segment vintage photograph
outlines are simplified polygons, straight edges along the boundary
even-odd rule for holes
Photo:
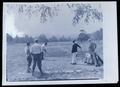
[[[22,82],[33,81],[31,82],[40,81],[47,81],[82,80],[100,80],[104,79],[104,58],[103,44],[104,44],[103,40],[104,36],[103,34],[105,30],[103,24],[104,19],[103,11],[101,3],[73,2],[66,2],[62,3],[58,2],[48,2],[44,3],[3,3],[3,25],[5,37],[6,47],[5,70],[5,77],[6,82]]]

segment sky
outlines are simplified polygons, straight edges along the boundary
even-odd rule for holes
[[[30,19],[24,15],[20,15],[15,13],[17,12],[12,12],[12,14],[7,14],[6,9],[5,10],[6,5],[4,5],[4,27],[7,33],[8,33],[14,37],[17,35],[20,36],[24,36],[24,34],[25,34],[35,37],[35,36],[39,36],[40,34],[44,34],[48,37],[55,36],[59,37],[63,36],[67,36],[76,37],[78,36],[80,30],[83,29],[87,31],[89,33],[93,32],[101,28],[102,27],[102,23],[101,22],[97,22],[93,23],[94,22],[89,23],[88,25],[82,22],[81,22],[75,26],[72,25],[72,19],[74,15],[71,11],[71,10],[64,6],[60,8],[62,10],[59,12],[59,16],[54,17],[49,19],[46,23],[40,23],[40,19],[38,17],[34,16]],[[93,5],[96,7],[98,6]]]

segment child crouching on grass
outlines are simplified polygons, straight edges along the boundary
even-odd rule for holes
[[[30,73],[31,70],[30,65],[31,67],[32,58],[30,50],[30,44],[31,43],[27,42],[27,46],[25,48],[25,52],[27,60],[27,73]]]

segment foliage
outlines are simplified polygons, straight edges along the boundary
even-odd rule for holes
[[[91,38],[95,39],[96,40],[103,40],[103,29],[101,27],[100,29],[92,34]]]
[[[35,16],[40,17],[40,21],[43,23],[44,23],[49,19],[47,18],[51,18],[55,16],[58,16],[60,11],[62,11],[59,9],[63,7],[62,4],[51,4],[53,5],[49,4],[18,4],[20,5],[16,4],[9,4],[7,5],[8,9],[7,11],[9,14],[11,10],[16,11],[20,14],[24,14],[28,16],[30,19],[33,15],[37,15]],[[67,7],[71,10],[72,8],[72,11],[74,14],[73,20],[70,21],[73,21],[73,25],[78,24],[80,20],[81,21],[83,19],[85,23],[88,23],[93,20],[93,21],[97,20],[101,21],[103,20],[103,16],[102,12],[97,9],[91,6],[93,5],[89,4],[84,3],[86,4],[80,3],[82,4],[78,3],[65,3],[66,7]]]
[[[78,37],[77,40],[81,42],[86,41],[90,38],[88,34],[83,32],[81,32]]]
[[[57,42],[58,41],[57,37],[53,36],[50,38],[49,37],[49,41],[52,42]]]
[[[46,37],[46,35],[42,34],[37,37],[40,43],[41,42],[49,42],[47,41],[52,42],[65,42],[63,41],[67,42],[65,41],[70,41],[73,40],[69,37],[65,37],[63,36],[59,38],[58,38],[55,36],[53,36],[49,38]],[[24,43],[29,42],[33,43],[34,42],[34,38],[30,36],[26,35],[23,37],[16,36],[14,39],[11,35],[7,34],[7,42],[9,43],[13,42],[14,43]]]
[[[88,33],[84,30],[80,30],[80,33],[77,39],[78,41],[83,42],[88,40],[89,39],[99,40],[103,40],[103,29],[101,27],[100,29],[92,33]]]
[[[7,34],[7,42],[10,42],[8,43],[13,42],[13,37],[11,35]]]
[[[43,34],[41,34],[40,36],[39,34],[38,40],[41,42],[48,42],[48,41],[47,37]]]
[[[72,4],[74,5],[70,7],[74,7],[75,5],[76,9],[74,11],[73,24],[75,24],[79,23],[80,20],[84,19],[85,24],[86,23],[90,23],[88,22],[97,20],[102,21],[103,20],[103,16],[102,12],[101,12],[94,8],[89,4]]]
[[[10,10],[15,11],[17,11],[15,12],[21,15],[25,15],[29,17],[30,18],[33,16],[38,16],[36,17],[40,18],[40,22],[43,23],[45,23],[49,17],[52,18],[53,16],[57,16],[59,14],[57,14],[59,9],[59,5],[58,4],[51,6],[49,6],[45,4],[18,4],[20,5],[16,4],[9,4],[7,5],[8,9],[7,12],[9,13],[12,11]]]
[[[67,41],[71,41],[72,39],[69,37],[67,38],[63,36],[59,38],[59,41],[63,42]]]
[[[96,40],[103,40],[103,30],[101,27],[100,29],[92,33],[88,33],[84,30],[80,30],[80,33],[77,39],[78,41],[82,42],[86,41],[90,38]],[[51,38],[46,37],[46,35],[42,34],[38,36],[39,43],[40,42],[63,42],[70,41],[74,40],[70,37],[65,37],[63,36],[58,38],[55,36],[49,37]],[[27,35],[26,35],[23,37],[16,36],[14,39],[10,34],[7,34],[7,42],[9,43],[13,42],[11,43],[15,42],[13,43],[23,43],[30,42],[34,42],[34,38]]]

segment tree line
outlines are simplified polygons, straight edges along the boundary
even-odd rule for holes
[[[58,38],[55,36],[53,36],[49,38],[46,37],[46,35],[42,34],[37,37],[37,38],[39,42],[59,42],[72,41],[72,38],[71,37],[67,37],[61,36],[63,37]],[[29,42],[33,43],[35,38],[34,38],[30,36],[26,35],[23,37],[21,37],[17,36],[13,38],[10,34],[7,33],[7,42],[10,43],[24,43]]]
[[[37,37],[39,42],[62,42],[73,41],[71,40],[76,39],[81,42],[87,41],[92,38],[92,39],[97,40],[103,40],[103,30],[101,27],[100,29],[92,33],[88,33],[84,30],[80,30],[80,32],[77,38],[74,38],[62,36],[63,37],[58,38],[55,36],[53,36],[49,38],[46,37],[46,35],[42,34]],[[30,36],[26,35],[23,37],[21,37],[17,36],[13,38],[10,34],[7,33],[7,42],[10,43],[24,43],[29,42],[33,43],[34,42],[34,38]]]

